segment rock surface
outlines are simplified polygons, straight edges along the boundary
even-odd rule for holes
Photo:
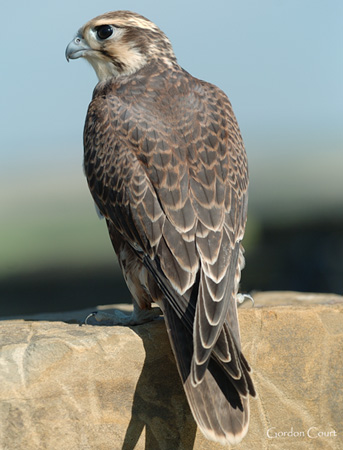
[[[196,428],[186,401],[166,335],[163,319],[136,327],[81,326],[77,325],[90,311],[34,316],[0,321],[0,448],[4,450],[24,449],[73,450],[93,450],[140,449],[155,450],[224,449],[220,445],[207,441]],[[243,350],[254,371],[253,377],[259,397],[251,400],[251,422],[248,435],[235,449],[343,449],[343,363],[343,297],[333,295],[281,292],[255,293],[255,308],[242,308],[239,312]]]

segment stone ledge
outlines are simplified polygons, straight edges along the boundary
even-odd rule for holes
[[[203,450],[224,448],[208,441],[197,431],[185,398],[166,335],[163,320],[132,328],[116,327],[78,326],[78,322],[91,312],[87,310],[50,315],[28,316],[25,320],[13,319],[0,322],[0,449],[94,450],[139,449],[156,450],[196,449]],[[255,308],[241,308],[239,314],[244,352],[254,370],[253,375],[258,395],[251,403],[251,425],[247,436],[236,449],[343,449],[343,389],[343,298],[336,295],[293,293],[289,292],[255,293]]]

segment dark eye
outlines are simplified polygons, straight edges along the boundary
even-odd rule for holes
[[[97,28],[97,35],[99,39],[103,40],[109,38],[113,33],[113,27],[109,25],[102,25],[98,27]]]

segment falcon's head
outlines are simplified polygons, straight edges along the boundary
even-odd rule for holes
[[[154,59],[161,59],[170,64],[175,63],[176,59],[170,42],[163,32],[152,22],[140,15],[129,11],[116,11],[99,16],[86,23],[78,32],[76,36],[67,46],[66,55],[67,60],[83,57],[92,65],[95,70],[99,80],[132,74]]]

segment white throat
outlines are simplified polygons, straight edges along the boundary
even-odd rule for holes
[[[94,54],[86,58],[93,67],[100,82],[110,78],[131,75],[143,67],[147,62],[147,57],[141,54],[137,48],[129,46],[127,43],[123,44],[117,41],[115,48],[115,53],[114,57],[120,62],[120,66],[117,66],[114,61],[99,58]]]

